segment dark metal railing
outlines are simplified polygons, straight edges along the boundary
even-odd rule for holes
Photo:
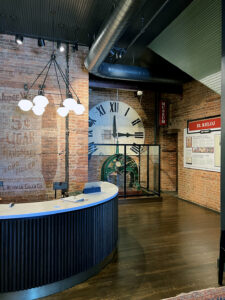
[[[129,195],[130,196],[150,195],[152,196],[156,195],[160,196],[160,145],[150,144],[108,144],[92,143],[89,154],[89,174],[94,173],[94,176],[98,176],[95,180],[100,180],[99,175],[99,171],[97,174],[96,165],[97,163],[94,163],[93,170],[91,164],[93,156],[107,156],[102,165],[98,165],[97,167],[105,168],[107,164],[104,163],[108,160],[118,157],[121,159],[123,156],[123,164],[120,168],[115,168],[114,171],[117,172],[117,176],[123,174],[123,187],[119,186],[120,190],[119,195],[125,198]],[[127,180],[128,169],[127,165],[132,161],[136,163],[135,172],[138,172],[138,188],[132,190],[132,193],[128,193]],[[104,148],[104,150],[114,147],[116,153],[111,155],[106,150],[105,153],[95,154],[99,146]],[[101,169],[101,174],[101,180],[105,180],[109,181],[109,178],[106,176],[102,176],[104,174],[109,173]],[[128,153],[128,147],[134,147],[135,152],[132,155]],[[151,147],[158,150],[152,152],[150,151]],[[99,164],[102,163],[102,160],[98,160]],[[121,152],[121,147],[123,148]],[[93,178],[90,179],[93,181]]]

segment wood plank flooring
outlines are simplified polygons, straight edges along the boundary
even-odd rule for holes
[[[98,274],[85,282],[63,292],[43,299],[50,300],[73,299],[88,300],[138,299],[155,300],[173,296],[185,292],[212,287],[217,287],[217,260],[219,252],[220,224],[220,215],[213,212],[178,199],[171,195],[164,194],[162,202],[130,200],[128,202],[124,201],[119,205],[119,237],[118,252],[113,262],[107,266]]]

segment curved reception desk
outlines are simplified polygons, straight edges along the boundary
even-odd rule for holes
[[[118,189],[115,185],[105,182],[101,182],[101,192],[89,194],[82,194],[57,200],[42,202],[19,204],[15,204],[12,208],[5,204],[0,205],[0,299],[34,299],[56,293],[83,281],[100,271],[112,258],[117,245],[118,235]]]

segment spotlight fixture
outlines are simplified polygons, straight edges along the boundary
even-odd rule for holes
[[[57,50],[58,48],[60,52],[64,52],[65,51],[65,47],[63,46],[61,42],[58,41],[57,44]]]
[[[109,57],[112,58],[117,59],[115,60],[121,59],[123,58],[126,52],[126,49],[124,48],[120,48],[115,46],[110,50],[109,55]]]
[[[73,51],[73,52],[78,51],[78,42],[75,42],[72,47]]]
[[[126,52],[126,49],[125,48],[121,48],[118,52],[119,52],[119,56],[118,54],[119,59],[122,59],[124,56]]]
[[[41,47],[45,46],[45,43],[44,39],[40,38],[38,38],[38,46]]]
[[[59,52],[64,52],[65,49],[63,45],[61,45],[59,49],[61,51]]]
[[[18,45],[22,45],[23,43],[23,36],[21,35],[16,35],[15,37],[15,41]]]
[[[119,59],[123,59],[122,58],[124,54],[125,53],[121,50],[119,53]]]
[[[115,50],[116,49],[112,48],[109,53],[109,56],[112,57],[115,55]]]

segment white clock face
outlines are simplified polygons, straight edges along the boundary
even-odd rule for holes
[[[132,144],[131,146],[127,146],[127,155],[137,155],[139,152],[139,148],[138,144],[144,144],[145,134],[143,123],[139,115],[132,107],[125,103],[117,101],[106,101],[100,103],[92,108],[89,113],[89,155],[111,155],[116,153],[116,147],[108,146],[100,146],[94,144],[115,144],[116,146],[118,140],[118,144]],[[124,152],[124,147],[120,146],[118,151],[123,154]]]

